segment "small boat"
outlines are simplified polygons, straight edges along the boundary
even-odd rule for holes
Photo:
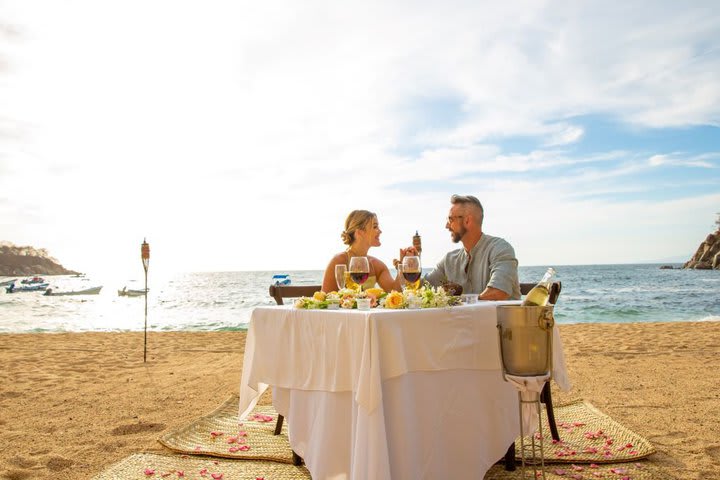
[[[291,283],[291,279],[289,275],[287,274],[275,274],[277,275],[273,275],[271,282],[274,285],[290,285]]]
[[[82,295],[96,295],[100,293],[102,286],[94,287],[80,290],[68,291],[55,291],[51,288],[47,288],[44,295],[49,296],[59,296]]]
[[[30,278],[26,278],[21,281],[21,284],[26,285],[33,285],[47,283],[44,278],[43,278],[39,276],[35,276]]]
[[[142,296],[146,294],[146,290],[144,289],[127,289],[127,287],[122,288],[124,289],[118,290],[118,295],[120,296],[124,296],[133,297]]]
[[[34,291],[45,291],[49,287],[49,283],[43,283],[27,284],[18,286],[14,283],[6,287],[6,292],[9,293],[27,292]]]

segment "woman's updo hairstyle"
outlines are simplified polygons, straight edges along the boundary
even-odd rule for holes
[[[341,236],[343,243],[349,246],[355,241],[355,233],[357,230],[361,230],[367,227],[368,223],[377,217],[375,213],[365,210],[353,210],[347,217],[345,223],[345,229],[341,234]]]

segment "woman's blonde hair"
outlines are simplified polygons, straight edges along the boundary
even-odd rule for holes
[[[368,223],[373,221],[376,217],[375,213],[365,210],[353,210],[347,217],[345,223],[345,230],[340,234],[344,244],[351,245],[355,240],[355,233],[357,230],[361,230],[367,227]]]

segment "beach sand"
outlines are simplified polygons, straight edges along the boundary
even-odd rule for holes
[[[238,393],[246,333],[242,332],[149,332],[148,362],[143,364],[143,333],[97,333],[0,335],[0,446],[0,479],[88,479],[133,452],[169,452],[156,441],[161,432],[178,427],[216,408],[229,394]],[[627,427],[649,439],[659,451],[651,460],[678,479],[720,478],[720,322],[692,323],[598,324],[560,326],[573,387],[570,393],[553,392],[556,403],[583,397]],[[259,403],[268,405],[271,397],[266,393]]]

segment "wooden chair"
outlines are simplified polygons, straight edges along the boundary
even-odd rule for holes
[[[269,288],[269,293],[274,299],[278,305],[284,305],[283,299],[288,298],[296,298],[304,296],[311,296],[316,292],[322,289],[322,285],[271,285]],[[278,414],[274,435],[280,434],[284,420],[283,416]],[[292,453],[293,457],[293,464],[297,466],[302,464],[302,459],[293,449]]]
[[[540,396],[540,401],[546,405],[547,416],[552,438],[558,442],[560,439],[555,420],[551,395],[550,382],[546,382]],[[504,461],[506,470],[510,471],[515,470],[515,443],[513,442],[506,453]],[[552,284],[550,291],[549,299],[548,303],[554,305],[557,301],[562,287],[561,282],[557,281]],[[537,284],[534,283],[520,283],[521,295],[527,295],[532,288]]]
[[[322,290],[322,286],[318,284],[319,285],[271,285],[269,288],[269,293],[271,297],[273,297],[278,305],[284,305],[283,298],[296,298],[304,296],[310,297],[316,292]]]

